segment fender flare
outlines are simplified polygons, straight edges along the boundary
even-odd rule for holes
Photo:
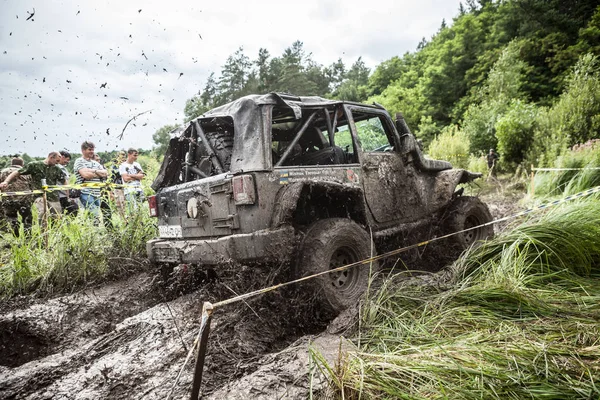
[[[482,176],[480,173],[474,173],[461,169],[451,169],[438,172],[435,179],[434,190],[433,203],[431,206],[431,211],[437,210],[445,206],[454,194],[458,185],[463,183],[467,183]]]

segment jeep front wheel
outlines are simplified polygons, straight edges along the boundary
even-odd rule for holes
[[[455,199],[450,205],[448,209],[448,217],[444,225],[444,230],[446,234],[460,232],[450,237],[451,240],[459,246],[461,251],[466,249],[477,242],[493,237],[494,231],[492,225],[480,226],[489,222],[493,219],[486,204],[484,204],[478,197],[464,196]],[[479,227],[474,229],[469,228]],[[461,231],[468,230],[465,232]]]
[[[311,225],[306,234],[300,249],[300,256],[298,261],[297,272],[300,276],[307,276],[333,269],[359,261],[370,258],[374,247],[373,243],[367,232],[354,222],[348,219],[332,218],[317,221]],[[372,267],[368,264],[360,265],[341,271],[332,272],[308,281],[308,285],[317,295],[317,300],[320,305],[327,310],[337,314],[357,301],[367,288],[371,272],[377,271],[378,266],[377,262],[373,262]]]

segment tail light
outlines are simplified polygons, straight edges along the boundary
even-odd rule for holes
[[[256,195],[254,183],[252,175],[242,175],[233,177],[232,181],[234,202],[237,205],[250,205],[255,203],[256,199]]]
[[[157,217],[158,215],[158,213],[157,200],[155,195],[151,196],[150,196],[147,198],[150,211],[150,216],[153,217]]]

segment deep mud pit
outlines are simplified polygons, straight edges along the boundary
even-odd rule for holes
[[[218,278],[207,272],[193,275],[185,270],[178,272],[179,281],[164,284],[158,272],[141,273],[125,280],[109,283],[73,294],[52,299],[15,299],[0,304],[0,399],[165,399],[173,389],[172,399],[189,398],[193,371],[193,360],[187,364],[177,385],[173,386],[199,328],[203,301],[215,302],[285,280],[285,275],[262,268],[224,266],[218,272]],[[340,332],[356,321],[356,310],[351,310],[332,322],[326,331],[327,322],[321,319],[299,290],[277,291],[215,310],[209,340],[202,387],[203,399],[306,398],[309,392],[317,393],[327,387],[324,378],[316,370],[309,357],[309,347],[317,348],[332,364],[338,355]],[[517,198],[507,200],[490,197],[486,199],[494,219],[518,211]]]
[[[0,399],[165,399],[171,390],[199,327],[203,301],[214,302],[265,286],[275,278],[271,273],[255,268],[239,267],[228,270],[220,279],[192,283],[201,289],[179,296],[182,285],[175,285],[175,290],[165,291],[157,275],[144,273],[119,282],[46,301],[40,300],[18,305],[7,303],[0,317]],[[311,311],[293,291],[273,293],[215,310],[204,372],[203,391],[205,397],[220,389],[213,397],[232,397],[234,393],[253,392],[256,385],[250,382],[235,384],[236,379],[258,372],[257,379],[270,390],[285,396],[286,390],[296,398],[298,391],[307,391],[308,355],[309,335],[323,331],[325,323],[315,319]],[[189,362],[173,392],[173,398],[188,398],[192,380],[193,362]],[[276,354],[297,340],[293,350],[280,353],[278,360],[268,372],[258,370],[267,361],[260,358],[269,354]],[[179,271],[180,280],[189,283],[194,280],[189,271]]]

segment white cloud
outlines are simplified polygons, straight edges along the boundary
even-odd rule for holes
[[[20,152],[41,156],[56,148],[77,151],[82,140],[95,140],[99,151],[131,147],[152,148],[151,136],[161,126],[182,121],[185,101],[202,88],[210,72],[219,72],[227,57],[241,47],[252,60],[261,48],[266,48],[272,56],[278,56],[297,39],[319,64],[328,65],[341,57],[348,66],[361,55],[371,69],[382,61],[414,49],[422,37],[431,37],[438,29],[444,17],[448,23],[457,14],[459,0],[430,0],[415,2],[384,0],[374,3],[355,0],[307,0],[303,1],[259,0],[254,2],[231,0],[202,3],[179,0],[114,1],[88,2],[69,0],[3,0],[0,4],[0,119],[1,140],[0,155]],[[146,110],[153,110],[129,124],[121,141],[116,138],[131,117]],[[36,14],[30,20],[26,19],[34,9]]]

